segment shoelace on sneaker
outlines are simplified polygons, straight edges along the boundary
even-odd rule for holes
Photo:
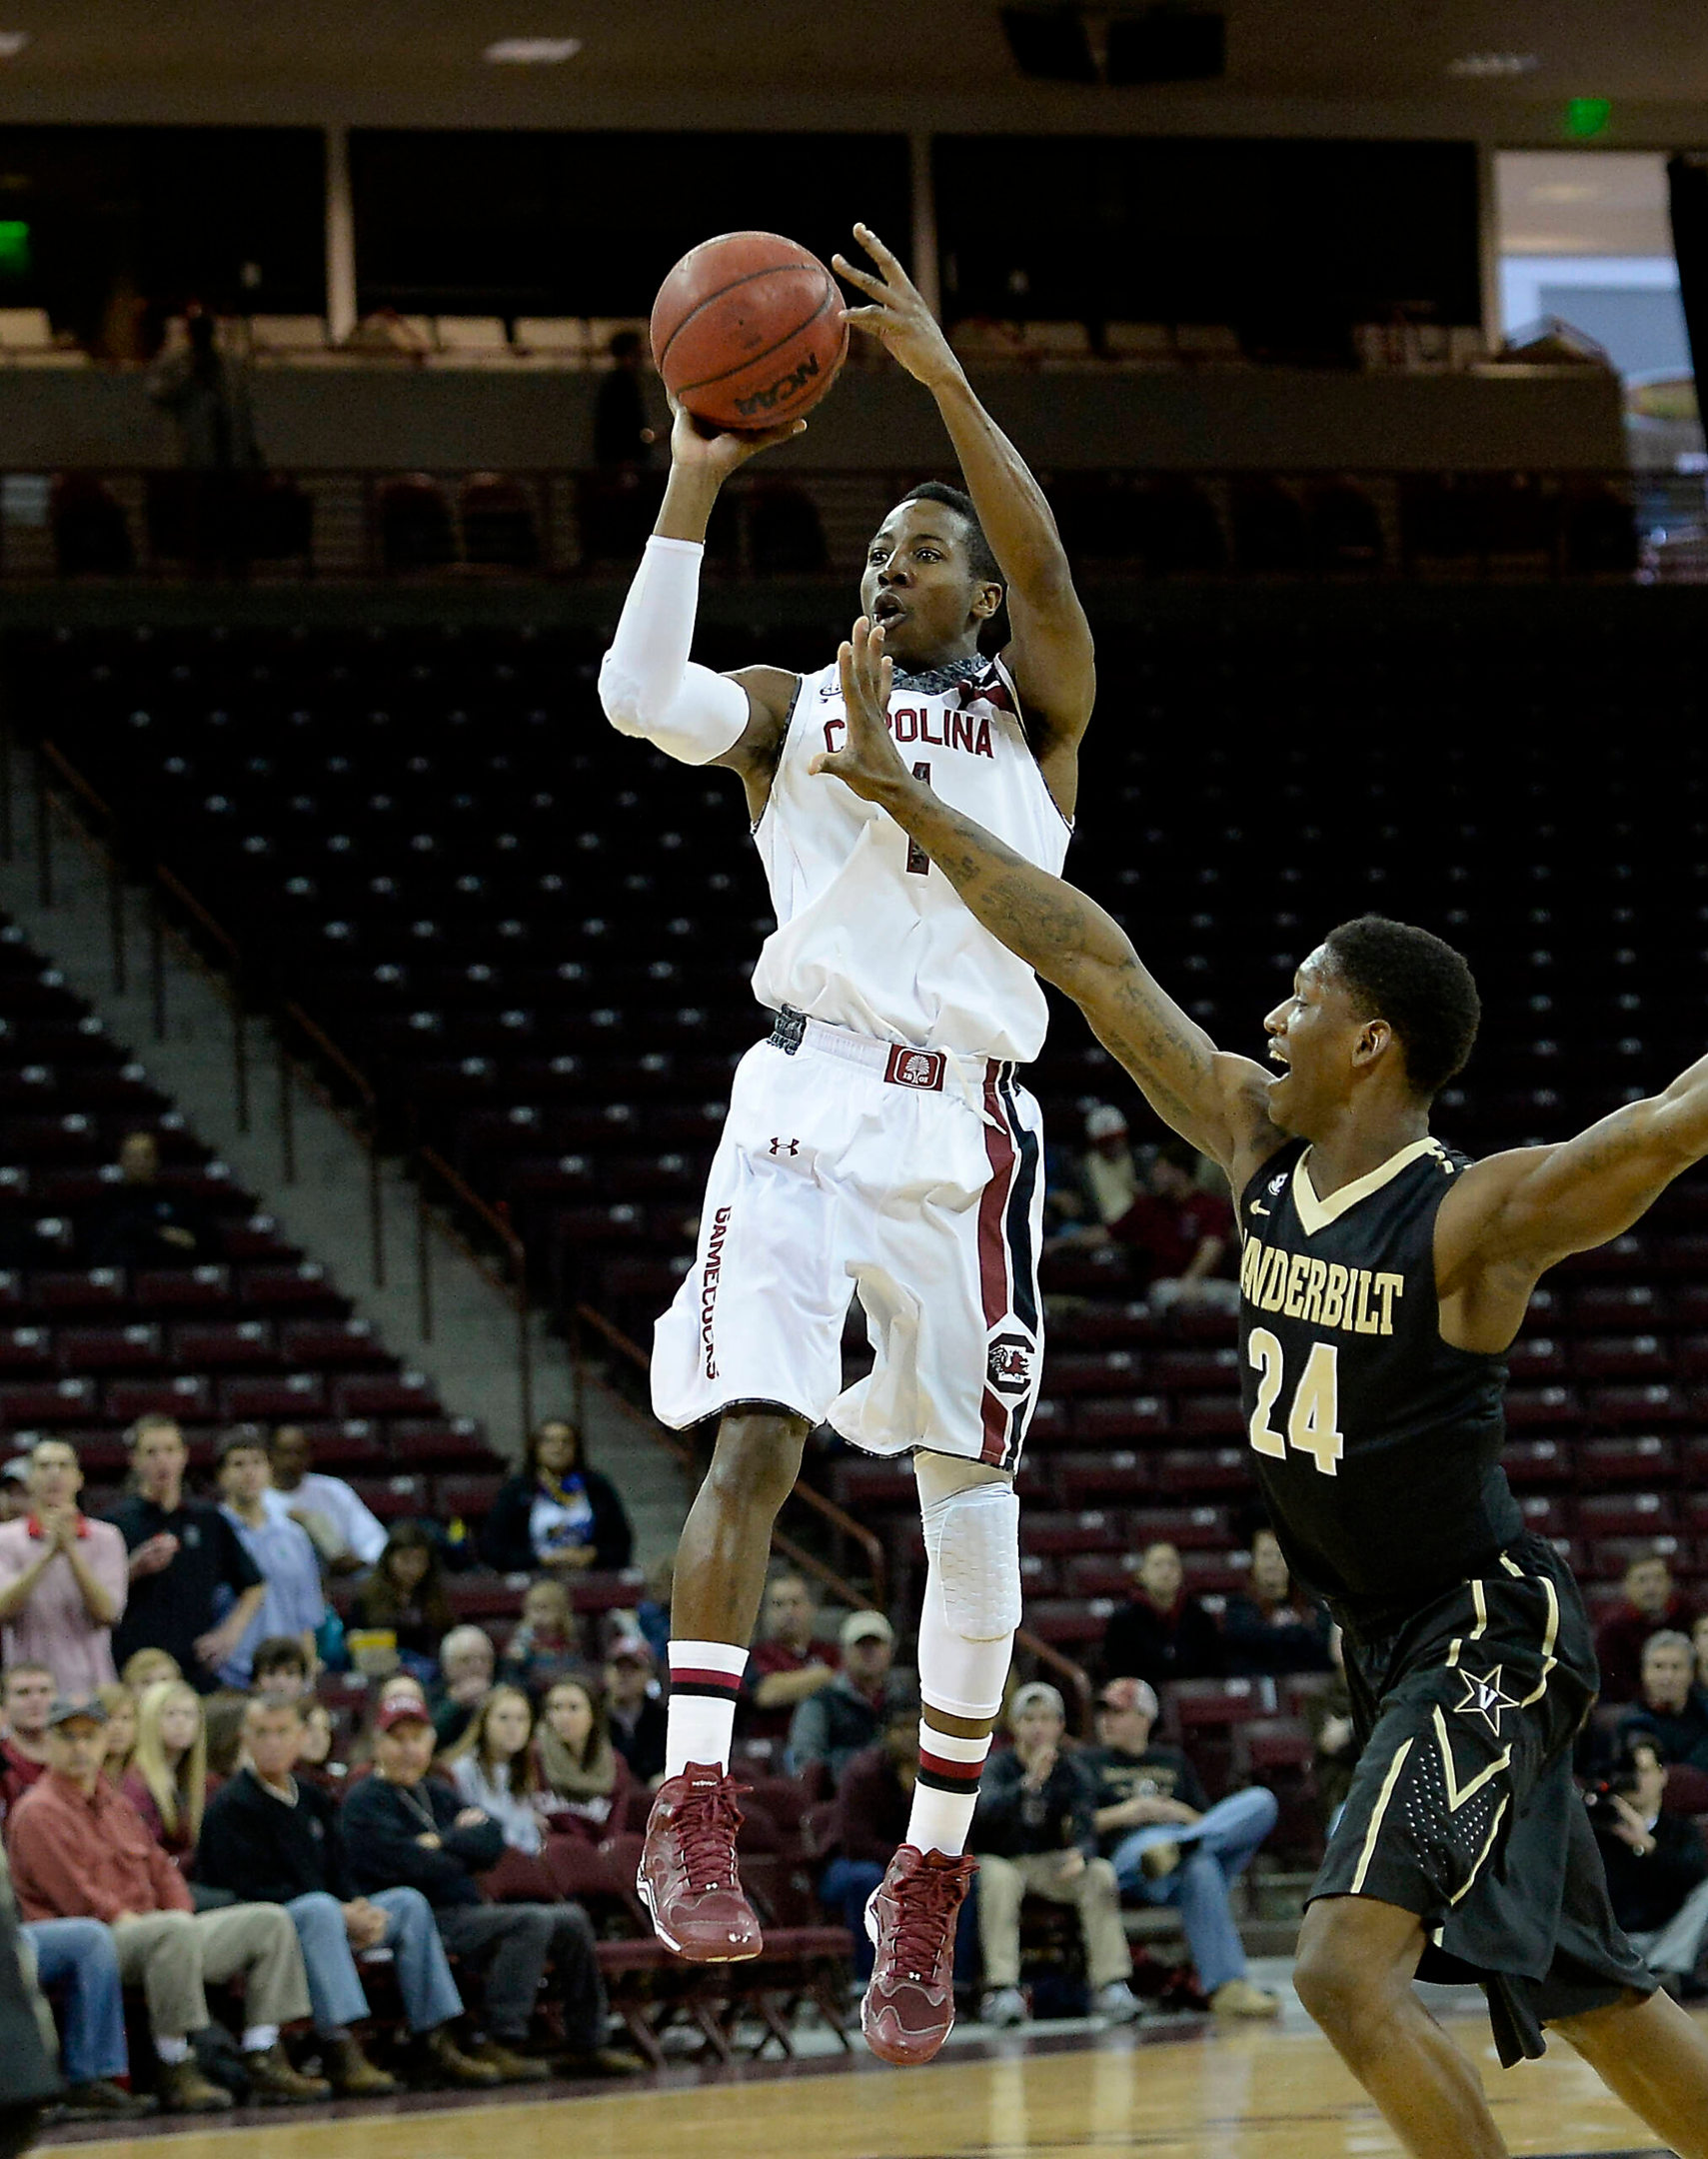
[[[933,1983],[946,1932],[954,1923],[968,1870],[964,1862],[954,1869],[920,1867],[898,1877],[891,1887],[897,1906],[897,1922],[890,1962],[899,1975],[927,1984]]]
[[[716,1784],[690,1790],[675,1806],[672,1823],[682,1852],[690,1892],[696,1895],[737,1886],[735,1842],[744,1818],[735,1796],[752,1788],[725,1779]]]

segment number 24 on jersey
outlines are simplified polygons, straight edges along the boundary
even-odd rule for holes
[[[1255,1451],[1284,1461],[1289,1447],[1312,1456],[1319,1473],[1333,1476],[1344,1451],[1343,1436],[1338,1427],[1338,1346],[1319,1340],[1314,1342],[1294,1389],[1285,1438],[1271,1427],[1269,1417],[1284,1384],[1283,1348],[1276,1336],[1266,1328],[1254,1328],[1247,1339],[1247,1359],[1259,1373],[1255,1406],[1249,1421],[1250,1442]]]

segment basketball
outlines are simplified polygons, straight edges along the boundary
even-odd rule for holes
[[[846,355],[849,340],[841,294],[828,268],[806,249],[777,234],[749,231],[718,236],[695,247],[675,265],[660,288],[651,316],[651,339],[656,365],[671,394],[696,417],[719,429],[755,433],[812,408],[829,392]]]

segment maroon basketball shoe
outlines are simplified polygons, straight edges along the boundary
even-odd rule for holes
[[[649,1820],[637,1878],[637,1889],[651,1914],[658,1937],[682,1958],[699,1962],[740,1961],[759,1955],[762,1945],[762,1928],[743,1891],[734,1847],[743,1816],[735,1798],[742,1789],[716,1764],[689,1763],[683,1773],[660,1786]]]
[[[976,1869],[975,1860],[901,1846],[895,1852],[883,1880],[867,1902],[864,1927],[876,1950],[873,1971],[861,2004],[861,2027],[871,2051],[886,2062],[903,2066],[930,2062],[953,2026],[952,1962],[957,1914]]]

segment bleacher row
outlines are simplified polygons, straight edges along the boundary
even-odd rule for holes
[[[16,709],[122,810],[130,842],[173,867],[239,940],[255,985],[297,998],[372,1078],[395,1124],[430,1140],[516,1222],[556,1300],[586,1296],[640,1338],[681,1275],[734,1062],[764,1029],[746,980],[770,919],[736,788],[613,737],[592,693],[601,635],[448,629],[434,631],[78,632],[13,641]],[[1516,594],[1508,607],[1215,609],[1118,627],[1102,637],[1103,705],[1088,742],[1071,873],[1131,926],[1162,979],[1228,1049],[1260,1050],[1260,1021],[1323,930],[1368,905],[1430,924],[1465,947],[1484,991],[1485,1033],[1469,1072],[1441,1100],[1439,1128],[1474,1152],[1563,1132],[1665,1080],[1702,1053],[1708,998],[1708,699],[1689,616],[1660,608],[1644,622],[1639,682],[1625,613],[1537,608]],[[1689,1499],[1708,1446],[1708,1181],[1695,1173],[1629,1235],[1552,1276],[1513,1355],[1511,1466],[1539,1521],[1599,1580],[1618,1564],[1625,1537],[1672,1537],[1680,1573],[1708,1577],[1703,1521]],[[1072,1646],[1093,1640],[1144,1511],[1209,1510],[1232,1551],[1248,1533],[1251,1483],[1229,1323],[1151,1319],[1119,1249],[1047,1262],[1051,1341],[1027,1462],[1034,1622]],[[1059,1175],[1088,1101],[1118,1101],[1146,1128],[1129,1083],[1066,1011],[1033,1075]],[[703,634],[701,658],[818,666],[840,630]],[[884,1521],[884,1471],[845,1457],[825,1473],[862,1517]],[[1105,1512],[1085,1549],[1045,1549],[1050,1515]],[[886,1525],[906,1575],[917,1519],[898,1479]],[[1565,753],[1556,715],[1590,718],[1593,757]],[[1663,790],[1643,749],[1660,727],[1671,745]],[[1188,1535],[1187,1565],[1206,1579],[1223,1558]]]

